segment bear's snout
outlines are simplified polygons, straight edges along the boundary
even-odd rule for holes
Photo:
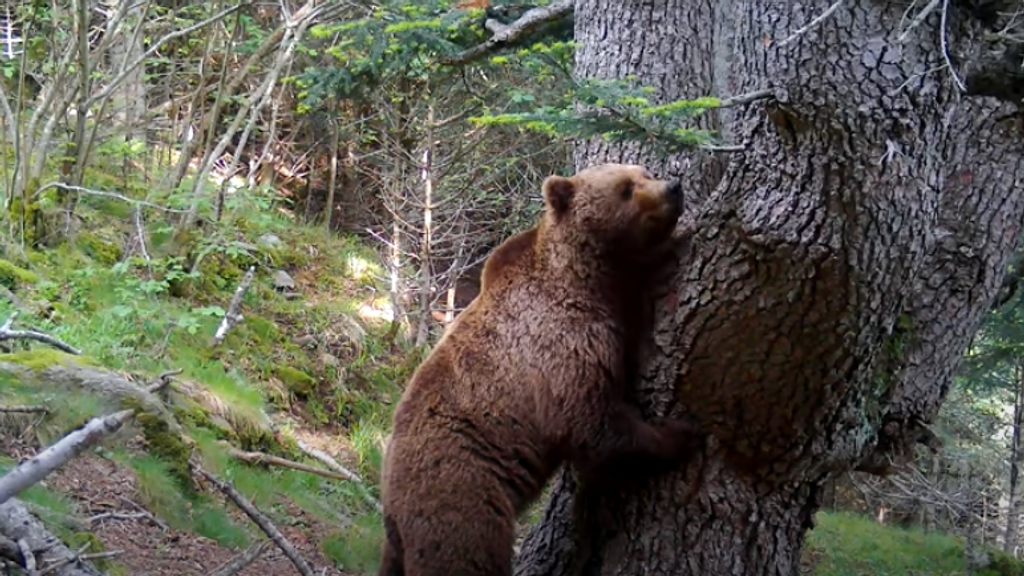
[[[682,207],[682,189],[681,180],[675,179],[668,182],[666,186],[666,194],[671,203],[674,210],[678,212]]]

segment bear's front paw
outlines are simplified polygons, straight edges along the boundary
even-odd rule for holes
[[[684,459],[704,449],[704,436],[699,427],[693,421],[686,419],[657,418],[651,423],[659,429],[666,448],[667,455],[673,459]]]

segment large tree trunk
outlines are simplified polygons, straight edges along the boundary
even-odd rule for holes
[[[921,424],[935,417],[963,351],[1000,283],[1008,255],[1016,244],[1024,210],[1020,185],[1024,170],[1018,108],[992,96],[961,94],[944,62],[940,7],[898,41],[905,3],[851,0],[788,43],[782,41],[829,9],[833,1],[576,0],[577,74],[608,78],[634,74],[669,99],[707,95],[730,96],[771,88],[775,99],[722,111],[712,122],[725,138],[747,149],[721,158],[653,160],[643,149],[591,141],[577,144],[577,168],[603,161],[641,161],[663,174],[683,173],[689,183],[689,239],[679,250],[679,271],[659,306],[659,322],[646,356],[639,397],[647,415],[688,414],[709,434],[706,451],[674,473],[613,489],[578,486],[570,471],[559,476],[544,517],[525,540],[516,575],[796,575],[805,531],[812,526],[824,482],[848,469],[882,472],[928,436]],[[956,56],[979,25],[951,1],[948,16],[948,43]],[[983,89],[966,71],[975,62],[960,62],[958,72],[972,91]]]

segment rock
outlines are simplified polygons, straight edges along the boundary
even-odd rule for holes
[[[277,235],[269,233],[265,233],[257,239],[257,243],[260,244],[271,247],[276,247],[280,245],[282,241]]]
[[[287,290],[290,291],[294,290],[296,286],[294,279],[286,272],[282,270],[277,270],[274,274],[273,280],[274,288],[281,291]]]

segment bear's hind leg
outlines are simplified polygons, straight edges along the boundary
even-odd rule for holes
[[[384,523],[385,533],[385,538],[382,546],[382,550],[380,566],[378,572],[378,576],[406,576],[403,560],[403,552],[401,543],[401,539],[398,533],[397,527],[390,517],[385,517]]]

